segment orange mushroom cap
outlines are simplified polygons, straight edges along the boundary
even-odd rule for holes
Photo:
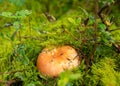
[[[47,48],[44,49],[39,55],[37,61],[37,68],[41,74],[42,73],[44,75],[51,77],[56,77],[62,72],[65,70],[69,70],[74,68],[75,67],[79,66],[80,62],[79,56],[78,55],[74,48],[73,48],[69,46],[61,46],[63,47],[58,47],[51,50],[50,50]]]

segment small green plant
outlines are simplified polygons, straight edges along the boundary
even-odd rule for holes
[[[31,14],[31,12],[27,10],[20,10],[22,11],[18,11],[14,14],[10,12],[3,12],[0,14],[1,16],[9,18],[14,19],[13,22],[14,20],[13,25],[16,30],[11,38],[13,41],[14,38],[13,37],[15,36],[15,32],[17,34],[19,31],[19,40],[21,41],[22,40],[21,37],[20,30],[22,27],[21,21],[23,17],[24,18],[29,15]]]
[[[20,44],[16,47],[18,48],[14,47],[16,48],[14,54],[15,52],[15,56],[17,57],[17,60],[18,58],[20,62],[21,60],[19,59],[22,59],[22,61],[24,64],[28,64],[29,62],[29,60],[25,54],[25,48],[26,48],[24,44],[22,42],[21,34],[20,30],[22,29],[22,23],[21,25],[22,18],[24,18],[31,14],[31,12],[27,10],[20,10],[22,11],[18,11],[14,14],[10,12],[3,12],[2,11],[1,16],[13,19],[13,26],[15,29],[15,31],[11,37],[12,42],[14,40],[16,35],[19,34],[18,40],[19,38]]]

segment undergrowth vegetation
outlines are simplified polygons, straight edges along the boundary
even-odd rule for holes
[[[119,0],[89,0],[91,1],[83,0],[67,0],[63,1],[47,0],[5,0],[0,0],[0,12],[1,10],[0,17],[0,75],[0,86],[119,86],[120,84],[120,15],[119,17],[120,9],[119,11],[120,5]],[[73,47],[77,50],[80,55],[81,63],[79,67],[70,71],[66,71],[60,74],[60,76],[56,78],[51,78],[43,76],[39,73],[36,67],[36,61],[39,54],[43,48],[48,47],[61,46],[64,45],[69,45]]]

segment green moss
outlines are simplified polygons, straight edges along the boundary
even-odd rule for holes
[[[116,49],[112,45],[112,43],[117,43],[119,46],[120,36],[119,38],[120,33],[119,30],[110,32],[110,31],[106,31],[106,27],[98,17],[97,22],[98,22],[97,35],[97,39],[95,43],[95,41],[95,26],[94,28],[95,19],[93,13],[94,4],[93,1],[75,0],[57,1],[51,0],[51,2],[48,0],[40,0],[42,1],[36,0],[26,0],[25,4],[21,2],[14,4],[10,2],[5,1],[0,4],[0,10],[3,12],[10,12],[14,14],[17,12],[20,12],[20,10],[30,10],[32,13],[23,18],[13,18],[0,16],[1,21],[0,21],[0,85],[5,86],[5,83],[1,83],[1,81],[8,81],[13,79],[22,81],[22,85],[25,86],[78,86],[82,85],[89,86],[98,86],[96,85],[105,86],[119,86],[120,82],[120,68],[120,56]],[[66,71],[59,76],[61,77],[55,78],[51,78],[43,77],[37,70],[36,66],[36,62],[38,55],[44,47],[62,46],[60,45],[70,45],[76,49],[78,53],[82,53],[83,60],[81,64],[78,68],[71,71]],[[90,59],[91,54],[93,51],[96,42],[97,46],[93,56],[95,61],[92,61],[92,65],[86,73],[86,68],[85,59]],[[57,20],[50,22],[48,18],[47,18],[45,14],[47,12]],[[119,20],[117,19],[113,25],[109,27],[111,31],[112,30],[117,27],[119,28],[118,24]],[[16,28],[16,27],[7,25],[9,26],[4,26],[9,23],[14,24],[19,21],[19,24],[15,24],[18,26],[21,24],[21,27]],[[118,8],[111,13],[118,18],[116,12],[120,12]],[[84,25],[85,21],[89,17],[88,24]],[[100,7],[104,4],[99,2]],[[109,21],[110,19],[108,16],[107,18]],[[23,12],[21,15],[26,13]],[[22,6],[17,6],[19,4]],[[20,31],[20,36],[19,34]]]

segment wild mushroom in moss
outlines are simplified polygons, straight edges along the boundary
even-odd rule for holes
[[[37,61],[37,68],[40,73],[47,76],[51,77],[55,77],[59,76],[60,73],[66,70],[70,70],[79,66],[80,62],[80,57],[79,57],[77,52],[73,47],[69,46],[60,46],[62,47],[57,47],[53,49],[49,49],[47,48],[43,49],[43,50],[39,55]]]

